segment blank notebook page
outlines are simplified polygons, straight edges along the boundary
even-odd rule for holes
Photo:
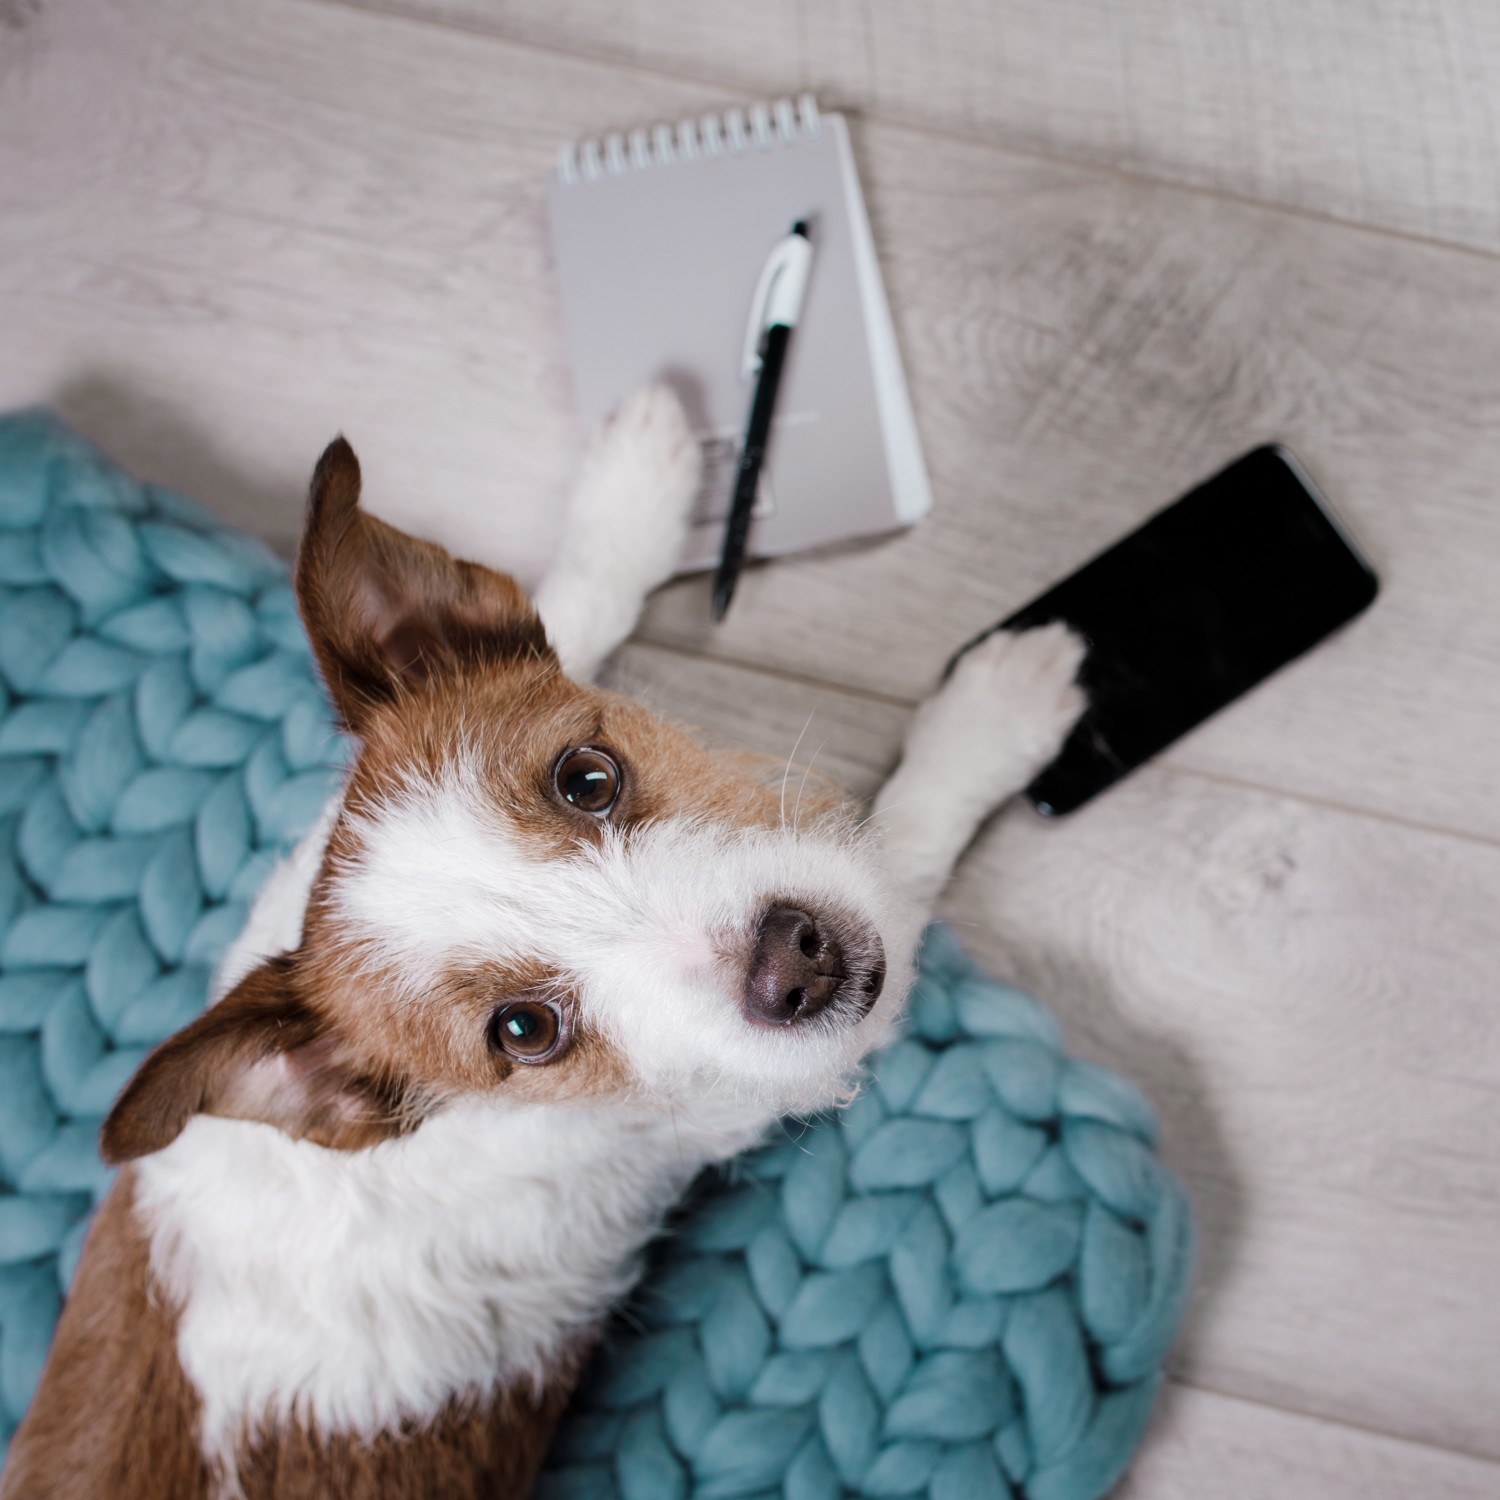
[[[753,382],[741,369],[754,289],[770,250],[798,218],[807,220],[814,253],[802,318],[792,336],[749,546],[756,555],[782,553],[911,524],[930,509],[931,496],[844,120],[803,101],[799,111],[783,105],[582,143],[565,151],[548,195],[552,234],[579,416],[589,432],[631,388],[663,378],[676,387],[705,446],[707,478],[682,567],[703,567],[717,561]]]

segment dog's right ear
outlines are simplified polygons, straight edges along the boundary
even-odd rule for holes
[[[295,580],[298,603],[333,703],[347,726],[358,734],[372,708],[435,676],[469,666],[518,656],[553,657],[541,622],[524,590],[509,576],[454,558],[436,544],[413,538],[360,509],[360,468],[351,446],[340,437],[325,450],[314,473]]]

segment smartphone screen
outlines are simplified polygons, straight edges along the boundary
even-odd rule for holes
[[[1003,622],[1003,628],[1025,628],[1061,619],[1081,633],[1090,645],[1081,676],[1090,706],[1055,761],[1035,778],[1026,794],[1039,811],[1052,816],[1074,810],[1361,612],[1377,596],[1378,580],[1289,452],[1268,445],[1247,454],[1176,502],[1063,582]]]

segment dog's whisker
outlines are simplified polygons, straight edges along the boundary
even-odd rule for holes
[[[862,834],[869,827],[878,823],[878,820],[887,815],[889,809],[873,808],[863,817],[857,820],[851,827],[851,834],[857,836]]]
[[[805,767],[799,787],[793,815],[793,830],[796,835],[800,830],[799,825],[801,801],[806,788],[808,778],[819,754],[826,745],[826,739],[819,744]]]
[[[788,778],[803,739],[815,716],[816,709],[810,711],[788,757],[781,780],[779,818],[780,824],[785,825],[785,794]]]

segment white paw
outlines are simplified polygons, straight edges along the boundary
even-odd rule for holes
[[[665,386],[655,384],[632,393],[602,425],[586,455],[573,494],[563,538],[554,565],[536,592],[535,603],[566,671],[582,679],[591,678],[604,658],[629,635],[649,591],[674,573],[701,478],[702,456],[678,397]]]
[[[962,654],[948,680],[920,709],[907,745],[920,738],[923,753],[953,756],[968,774],[989,768],[996,777],[1021,785],[1053,759],[1086,707],[1086,697],[1076,678],[1088,648],[1082,638],[1060,622],[1023,632],[997,631]]]
[[[678,396],[664,384],[640,388],[626,398],[604,422],[585,455],[568,522],[581,548],[609,547],[616,569],[644,592],[671,575],[680,556],[690,514],[702,480],[702,453]]]

